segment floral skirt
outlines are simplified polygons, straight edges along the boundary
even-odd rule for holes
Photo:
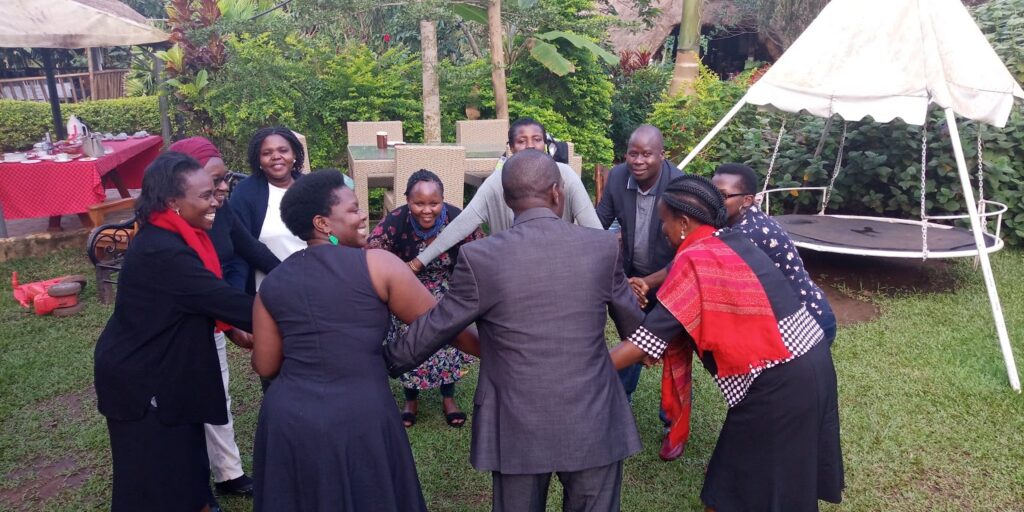
[[[421,390],[437,388],[444,384],[452,384],[458,382],[466,372],[466,367],[473,362],[474,358],[462,352],[450,345],[446,345],[435,353],[418,367],[400,376],[399,380],[404,388]],[[391,325],[385,339],[386,345],[398,339],[407,331],[408,326],[392,314]]]

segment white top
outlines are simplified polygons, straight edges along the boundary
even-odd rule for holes
[[[267,211],[258,239],[279,259],[283,261],[292,254],[307,247],[306,242],[292,234],[283,222],[280,212],[281,201],[287,189],[268,184],[269,190]],[[257,270],[255,278],[255,283],[258,290],[265,275]]]

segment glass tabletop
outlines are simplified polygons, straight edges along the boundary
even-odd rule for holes
[[[347,147],[352,160],[394,160],[395,156],[395,149],[392,145],[385,149],[379,149],[374,145],[370,146],[364,145],[351,145]],[[466,149],[466,158],[499,158],[505,151],[505,146],[497,144],[462,144]],[[431,146],[454,146],[460,144],[429,144]],[[421,146],[428,144],[406,144]]]

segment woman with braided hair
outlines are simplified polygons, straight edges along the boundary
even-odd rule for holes
[[[422,169],[410,175],[405,192],[406,204],[392,211],[375,227],[367,243],[367,248],[387,250],[408,263],[434,242],[443,230],[462,213],[460,209],[444,201],[444,187],[439,177],[429,170]],[[418,398],[421,390],[439,388],[446,423],[453,428],[463,427],[467,417],[459,408],[454,397],[455,385],[465,373],[471,358],[450,345],[441,349],[415,369],[404,374],[400,378],[404,391],[405,404],[402,413],[403,424],[408,428],[415,424],[418,412]],[[456,264],[460,246],[485,236],[478,226],[466,237],[427,263],[416,276],[438,301],[448,292],[450,279]],[[400,338],[409,327],[392,314],[385,344]]]
[[[635,332],[612,350],[612,360],[619,369],[646,359],[663,359],[662,406],[671,420],[671,429],[664,439],[660,455],[668,461],[682,456],[689,433],[692,355],[694,350],[720,389],[730,408],[708,466],[700,499],[710,511],[817,511],[819,500],[840,503],[844,480],[840,446],[836,374],[823,331],[771,260],[740,231],[722,230],[729,220],[722,195],[707,178],[687,174],[671,181],[658,205],[663,231],[677,251],[665,282],[656,295],[658,302]]]

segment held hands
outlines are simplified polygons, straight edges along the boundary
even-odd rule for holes
[[[650,289],[648,285],[644,279],[639,277],[633,277],[628,280],[631,288],[638,300],[641,307],[642,308],[646,307],[648,302],[647,295]]]
[[[418,259],[414,258],[407,263],[412,272],[416,274],[423,270],[424,266]]]
[[[234,344],[241,348],[248,350],[252,350],[253,346],[253,338],[252,334],[246,332],[236,328],[233,328],[225,334]]]

